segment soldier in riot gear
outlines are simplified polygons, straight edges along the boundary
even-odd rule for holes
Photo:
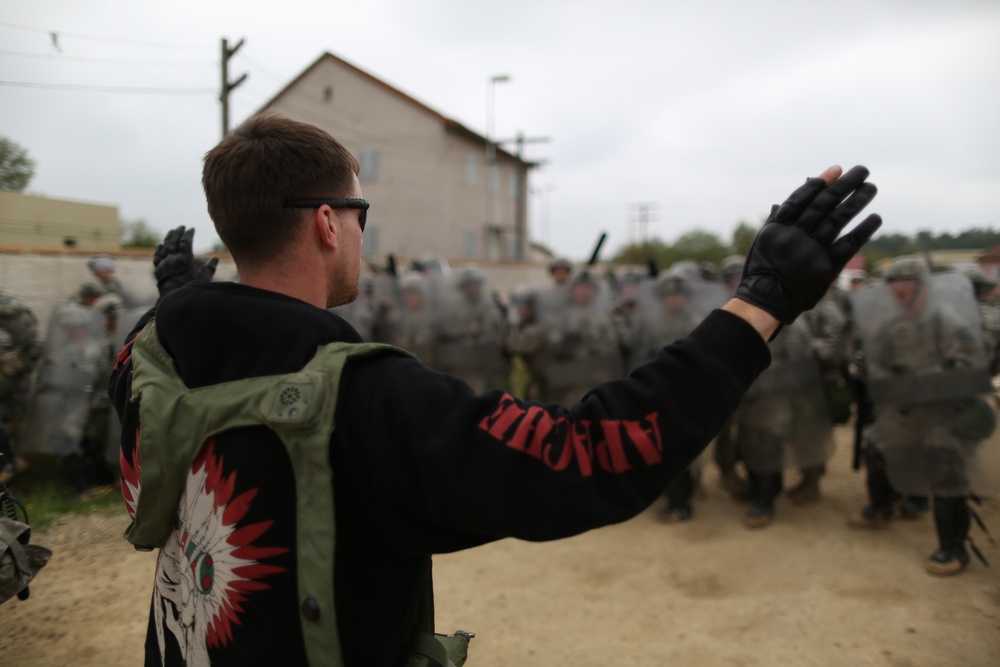
[[[69,481],[80,495],[88,495],[97,485],[109,483],[110,476],[104,460],[106,437],[92,432],[91,414],[98,409],[95,405],[95,388],[107,374],[107,346],[104,322],[99,313],[75,304],[69,304],[57,309],[51,319],[46,353],[39,370],[35,400],[29,411],[22,442],[25,450],[57,456]]]
[[[633,366],[646,362],[653,358],[664,341],[678,340],[689,334],[701,319],[697,312],[704,309],[696,304],[696,291],[694,284],[700,279],[675,267],[669,270],[662,272],[652,287],[651,295],[642,294],[648,298],[652,296],[653,304],[641,304],[631,346],[634,357],[630,360]],[[691,500],[694,491],[698,468],[696,463],[683,472],[666,491],[666,503],[660,512],[661,519],[669,522],[690,520],[693,515]]]
[[[850,420],[852,396],[844,378],[847,344],[847,319],[838,302],[839,296],[835,284],[814,309],[803,314],[803,319],[809,330],[812,349],[822,377],[824,393],[833,423],[842,424]],[[805,505],[817,502],[820,498],[820,481],[827,471],[824,463],[801,469],[801,479],[797,485],[787,491],[788,498],[796,505]]]
[[[832,428],[824,398],[819,370],[815,361],[808,327],[801,318],[785,328],[770,343],[772,364],[749,389],[739,407],[735,419],[739,436],[740,451],[749,476],[749,498],[752,504],[745,517],[745,523],[752,528],[763,527],[772,521],[775,511],[774,502],[782,490],[784,468],[794,466],[807,470],[820,468],[833,452]]]
[[[435,330],[428,292],[428,282],[426,277],[416,272],[403,275],[399,282],[401,306],[393,310],[390,321],[390,342],[395,345],[412,353],[429,366],[435,367],[434,350]]]
[[[991,376],[995,376],[1000,373],[1000,308],[994,300],[996,282],[988,279],[979,268],[969,268],[963,272],[972,283],[976,299],[987,360]]]
[[[970,560],[966,549],[971,519],[968,496],[990,486],[992,471],[978,460],[984,448],[995,447],[996,421],[988,370],[971,285],[963,275],[948,274],[931,277],[925,262],[916,256],[897,257],[885,275],[885,282],[855,294],[854,312],[861,334],[870,393],[875,405],[875,422],[868,432],[867,458],[869,502],[850,523],[857,527],[879,527],[892,517],[895,490],[913,496],[933,496],[933,517],[940,547],[929,558],[925,566],[930,574],[949,575],[962,571]]]
[[[524,398],[529,400],[548,401],[548,393],[546,384],[545,335],[539,320],[538,307],[538,290],[533,286],[522,284],[516,286],[509,296],[514,312],[505,345],[505,351],[510,355],[519,355],[523,360],[529,376],[524,392]]]
[[[31,310],[14,296],[0,290],[0,483],[8,481],[18,469],[24,467],[24,461],[15,457],[12,440],[20,434],[28,402],[30,387],[30,377],[43,351],[37,340],[37,321]]]
[[[506,388],[508,381],[508,365],[502,354],[502,345],[506,331],[506,323],[488,288],[486,274],[479,268],[467,267],[457,272],[454,288],[442,300],[440,307],[440,319],[436,333],[437,339],[436,360],[440,370],[459,376],[467,382],[478,392],[491,388]]]
[[[647,287],[648,279],[638,273],[629,272],[622,276],[618,282],[618,290],[616,303],[612,312],[612,321],[613,329],[618,345],[624,368],[629,369],[635,366],[638,362],[632,359],[632,346],[639,320],[640,293]]]
[[[542,319],[546,349],[546,384],[550,394],[550,400],[569,405],[576,404],[595,383],[609,380],[621,375],[621,368],[612,328],[608,295],[591,272],[585,270],[577,273],[570,286],[570,300],[566,308],[553,314],[545,313]]]

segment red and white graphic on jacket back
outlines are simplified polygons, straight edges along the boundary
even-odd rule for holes
[[[270,528],[272,520],[240,525],[259,489],[253,488],[233,497],[237,473],[223,474],[223,459],[214,452],[214,440],[209,440],[194,462],[178,507],[175,526],[158,557],[154,590],[154,615],[161,661],[165,661],[166,632],[171,633],[179,646],[185,664],[189,667],[211,667],[207,649],[226,647],[232,639],[233,624],[239,625],[244,606],[254,592],[271,588],[261,580],[286,569],[260,562],[286,552],[288,548],[255,546],[254,542]],[[132,467],[122,460],[123,491],[128,509],[132,514],[140,489],[140,472],[137,446]]]

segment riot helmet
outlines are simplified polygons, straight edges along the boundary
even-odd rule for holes
[[[889,285],[892,296],[898,305],[906,312],[912,312],[919,311],[922,307],[930,272],[927,264],[922,258],[912,255],[905,255],[894,259],[884,275],[884,280]]]
[[[553,280],[558,285],[564,285],[568,280],[572,271],[572,265],[567,258],[557,258],[550,263],[548,269],[549,273]]]

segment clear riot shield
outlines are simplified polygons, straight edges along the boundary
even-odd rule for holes
[[[104,319],[99,313],[75,304],[70,304],[56,309],[51,318],[45,355],[38,371],[35,397],[29,411],[20,445],[27,451],[63,456],[75,453],[82,439],[84,427],[88,419],[93,391],[104,389],[99,375],[105,367]]]
[[[436,301],[432,295],[431,281],[423,274],[412,273],[399,278],[399,303],[390,313],[388,319],[388,342],[410,352],[426,365],[433,368],[438,367],[435,355],[435,326],[438,321]]]
[[[641,283],[636,321],[629,344],[630,353],[628,363],[630,369],[653,358],[661,348],[689,334],[711,311],[724,305],[728,298],[722,285],[705,281],[698,277],[683,276],[683,282],[666,285],[663,280],[671,275],[665,273],[656,281]]]
[[[462,378],[478,393],[493,388],[506,388],[509,383],[509,367],[502,348],[507,326],[503,313],[494,299],[494,292],[484,271],[473,268],[464,268],[443,279],[439,296],[433,304],[435,339],[434,357],[437,369]]]
[[[852,305],[863,348],[870,395],[875,405],[876,421],[869,435],[885,456],[888,475],[895,488],[908,495],[958,496],[995,491],[1000,478],[997,408],[989,376],[972,286],[965,276],[951,272],[917,280],[905,280],[868,286],[852,295]]]
[[[544,371],[549,400],[569,405],[578,401],[590,390],[599,384],[622,377],[624,373],[623,361],[613,327],[610,292],[606,284],[596,283],[588,287],[578,285],[571,288],[569,301],[558,317],[548,316],[540,319],[544,346]]]
[[[120,284],[115,288],[109,290],[120,296],[126,309],[137,309],[144,308],[148,310],[155,304],[159,296],[155,279],[150,275],[132,280],[127,286]]]
[[[810,335],[806,324],[800,319],[786,328],[770,343],[772,363],[748,389],[735,417],[740,451],[748,469],[759,474],[778,472],[788,468],[809,468],[825,463],[833,453],[832,423],[823,391],[822,378],[812,352]]]
[[[399,282],[396,276],[385,273],[373,275],[372,281],[371,308],[372,318],[372,340],[385,343],[390,341],[391,334],[390,329],[390,321],[400,304]]]
[[[558,320],[569,305],[569,285],[556,287],[554,286],[540,290],[537,297],[537,311],[536,316],[540,321],[546,319]]]

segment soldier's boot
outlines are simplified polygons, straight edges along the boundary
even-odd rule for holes
[[[666,490],[667,504],[659,511],[659,518],[663,521],[669,523],[685,522],[693,518],[693,509],[691,503],[691,499],[693,491],[693,479],[689,470],[685,470]]]
[[[907,520],[914,520],[919,518],[928,512],[930,508],[929,503],[929,499],[925,496],[906,496],[899,505],[900,518]]]
[[[786,493],[794,506],[803,506],[816,503],[820,500],[821,496],[820,489],[820,480],[824,472],[822,467],[816,468],[806,468],[802,469],[802,479],[798,484]]]
[[[925,564],[928,573],[940,576],[948,576],[956,574],[964,570],[970,561],[970,557],[965,545],[971,524],[970,511],[965,497],[934,497],[933,512],[935,527],[939,542],[939,549],[930,556]]]
[[[769,524],[773,519],[775,511],[774,504],[775,500],[782,490],[783,480],[781,472],[763,474],[750,472],[749,477],[750,492],[752,505],[745,516],[744,521],[747,526],[753,528],[761,528]]]
[[[866,473],[866,485],[869,498],[869,503],[859,513],[848,520],[848,525],[853,528],[868,529],[876,529],[886,527],[893,515],[893,504],[895,497],[895,492],[887,476],[884,459],[880,453],[870,450],[865,455]]]
[[[734,466],[730,467],[720,468],[720,473],[719,484],[723,490],[727,492],[734,501],[739,502],[745,502],[749,500],[749,489],[748,482],[741,477]]]

